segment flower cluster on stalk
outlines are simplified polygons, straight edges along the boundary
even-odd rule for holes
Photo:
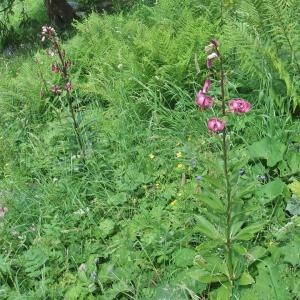
[[[71,91],[72,87],[71,83],[69,79],[69,70],[72,64],[71,60],[66,60],[65,55],[65,51],[60,48],[59,40],[58,40],[55,29],[49,26],[43,26],[41,34],[42,38],[41,39],[44,43],[47,39],[52,43],[52,47],[47,50],[48,55],[53,57],[57,56],[58,60],[52,63],[51,67],[51,71],[54,73],[60,74],[64,82],[64,88],[68,93]],[[58,95],[62,93],[63,88],[58,85],[53,85],[50,89],[54,95]]]
[[[209,76],[205,81],[202,89],[198,92],[196,102],[199,108],[199,110],[203,110],[207,109],[212,108],[214,103],[214,99],[209,95],[210,85],[211,87],[211,80]],[[218,40],[214,39],[205,47],[205,51],[207,55],[206,65],[209,70],[213,67],[214,60],[220,59],[220,55],[219,48],[220,44]],[[227,112],[231,112],[237,114],[242,114],[246,113],[251,110],[251,105],[246,99],[236,98],[229,100],[227,104],[229,108]],[[215,132],[221,132],[226,128],[226,124],[224,120],[219,118],[213,117],[208,120],[207,125],[208,130]],[[223,117],[225,113],[225,109],[223,109]],[[221,100],[224,101],[224,99]]]

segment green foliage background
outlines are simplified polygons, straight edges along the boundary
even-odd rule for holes
[[[299,10],[298,1],[232,1],[160,0],[156,4],[139,2],[129,12],[100,16],[93,13],[82,22],[74,22],[75,33],[68,40],[65,32],[63,47],[73,63],[72,72],[73,95],[87,148],[87,170],[83,170],[77,155],[76,139],[65,103],[51,95],[49,88],[55,81],[50,67],[53,59],[45,54],[45,48],[36,32],[36,45],[1,56],[0,107],[0,206],[7,206],[9,211],[0,221],[0,299],[203,299],[219,299],[221,285],[217,283],[208,284],[200,280],[199,263],[202,253],[217,253],[199,227],[197,216],[210,212],[201,200],[201,189],[220,188],[217,138],[206,131],[206,117],[195,108],[195,97],[206,77],[204,47],[211,38],[217,37],[221,41],[228,78],[228,94],[232,97],[244,97],[253,104],[252,114],[231,120],[239,131],[231,137],[236,147],[231,155],[238,165],[242,162],[247,175],[242,179],[244,186],[250,186],[251,198],[244,198],[251,222],[268,224],[240,249],[254,282],[241,285],[236,293],[238,299],[260,299],[261,295],[274,299],[297,299],[299,295],[299,214],[286,214],[286,207],[292,198],[299,204],[297,189],[289,189],[290,184],[299,182],[299,121],[296,114],[299,108],[298,35],[299,19],[295,18]],[[38,2],[27,0],[25,4],[29,15],[40,18]],[[263,185],[257,178],[263,174],[267,175],[269,182]],[[195,177],[199,175],[208,179],[200,186]],[[216,87],[212,92],[216,98],[220,94]],[[20,34],[26,45],[26,36]],[[250,254],[255,260],[247,260]],[[18,14],[13,22],[18,23]]]

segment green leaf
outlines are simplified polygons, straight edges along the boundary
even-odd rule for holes
[[[203,283],[222,282],[227,281],[228,279],[226,275],[218,273],[214,273],[198,268],[200,269],[195,269],[189,272],[189,274],[192,278],[197,280]]]
[[[231,227],[231,236],[234,236],[240,229],[245,222],[246,221],[238,221],[234,223],[233,223]]]
[[[296,198],[292,197],[287,203],[286,208],[285,210],[289,212],[290,214],[294,216],[296,215],[300,215],[300,198]]]
[[[282,253],[284,256],[284,261],[289,263],[295,266],[296,265],[300,265],[300,240],[295,240],[297,241],[292,241],[288,244],[285,246],[281,248]]]
[[[283,156],[286,149],[286,145],[280,142],[269,137],[266,137],[261,140],[257,142],[256,142],[249,146],[249,151],[251,158],[255,159],[260,158],[266,159],[268,167],[273,167],[279,162],[283,160]]]
[[[174,287],[168,284],[166,284],[162,286],[159,286],[155,289],[154,296],[152,299],[156,299],[173,300],[188,300],[188,296],[184,293],[184,290],[183,290],[178,287]]]
[[[174,264],[178,267],[183,267],[192,266],[195,258],[196,254],[194,250],[189,248],[181,248],[183,249],[179,249],[173,254]]]
[[[242,229],[235,235],[234,239],[238,240],[242,240],[246,241],[252,239],[255,234],[261,230],[262,230],[265,224],[266,223],[259,223],[257,224],[253,224],[246,227]]]
[[[249,264],[251,264],[259,259],[261,259],[267,252],[266,248],[265,248],[261,246],[256,246],[252,248],[247,252],[249,253],[246,253],[246,257],[248,257]]]
[[[121,193],[116,194],[109,197],[107,201],[109,203],[107,204],[117,205],[124,204],[127,200],[127,194],[125,192],[121,192]]]
[[[115,222],[110,219],[104,219],[104,220],[100,222],[99,227],[100,233],[102,238],[106,238],[108,236],[113,233],[115,226]]]
[[[213,300],[230,300],[232,296],[232,288],[229,283],[223,283],[219,288],[213,291],[209,294],[210,296],[209,300],[210,299]]]
[[[293,153],[288,153],[287,157],[287,161],[291,171],[293,173],[299,172],[300,168],[300,154],[295,152],[291,152]]]
[[[273,264],[269,261],[263,261],[257,265],[258,275],[255,279],[255,284],[252,285],[251,288],[245,289],[241,289],[240,299],[247,300],[259,299],[270,300],[280,300],[291,299],[288,289],[284,280],[284,270],[286,270],[286,266],[283,265]]]
[[[263,186],[260,192],[261,193],[262,193],[264,197],[261,201],[264,204],[268,203],[277,197],[283,194],[286,184],[283,182],[278,178],[275,179],[275,180],[268,183]]]
[[[200,268],[210,273],[214,273],[223,274],[227,276],[228,274],[228,269],[226,263],[224,259],[214,255],[215,256],[202,257],[197,256],[195,259],[195,261]]]
[[[204,203],[211,208],[220,211],[224,211],[225,209],[225,208],[221,200],[215,197],[215,198],[210,197],[209,195],[202,194],[199,196],[199,200]]]
[[[197,216],[197,220],[198,220],[197,224],[194,229],[199,231],[208,237],[214,240],[218,240],[222,239],[222,238],[220,234],[214,226],[214,225],[209,222],[205,217],[201,216]]]
[[[180,272],[175,274],[171,277],[169,281],[170,285],[172,285],[181,286],[183,282],[187,287],[187,288],[193,291],[197,291],[199,294],[206,289],[207,285],[205,283],[201,283],[201,282],[195,279],[190,276],[190,273],[193,269],[197,270],[198,268],[199,267],[195,266],[188,269],[189,270],[184,269]]]
[[[254,283],[255,283],[255,281],[253,277],[247,272],[245,270],[245,273],[244,271],[239,279],[239,285],[245,286],[246,285],[250,285]]]

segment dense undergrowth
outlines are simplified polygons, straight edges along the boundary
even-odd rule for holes
[[[286,45],[298,45],[295,39],[300,38],[284,28],[285,36],[293,36],[284,40],[269,34],[283,28],[277,21],[273,26],[269,14],[272,1],[226,1],[219,7],[219,1],[194,1],[160,0],[153,6],[140,4],[126,14],[102,15],[92,14],[83,21],[74,24],[76,34],[62,44],[71,61],[72,101],[85,143],[86,163],[82,162],[65,96],[54,96],[51,89],[59,77],[51,71],[52,56],[47,55],[47,47],[37,35],[35,46],[8,56],[4,53],[1,57],[0,110],[0,209],[0,299],[213,299],[298,299],[300,295],[299,277],[300,169],[299,139],[300,125],[297,115],[299,100],[297,49]],[[222,166],[219,143],[220,135],[208,133],[206,126],[206,117],[195,105],[196,94],[207,76],[204,47],[214,36],[220,40],[225,60],[227,97],[242,97],[253,103],[251,112],[242,117],[232,117],[228,124],[231,161],[243,171],[236,181],[246,193],[240,197],[246,219],[240,226],[246,229],[248,224],[256,224],[239,243],[236,251],[240,256],[235,269],[242,267],[244,271],[236,281],[231,295],[220,276],[219,263],[225,256],[210,238],[210,229],[199,225],[198,216],[207,216],[216,228],[221,224],[217,214],[208,214],[213,210],[204,196],[209,189],[216,199],[221,198]],[[275,2],[284,6],[283,21],[298,9],[293,2],[288,6]],[[211,93],[216,98],[221,98],[216,78]],[[216,258],[214,268],[208,271],[205,266]],[[291,27],[299,28],[298,20],[291,18]]]

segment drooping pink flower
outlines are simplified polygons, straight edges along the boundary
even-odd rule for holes
[[[243,99],[239,98],[234,99],[230,100],[228,104],[231,112],[233,112],[239,114],[247,113],[251,108],[251,104],[247,101]]]
[[[71,67],[72,65],[72,61],[71,60],[67,60],[64,65],[65,68],[67,69]]]
[[[223,131],[226,125],[224,121],[220,119],[216,118],[212,118],[208,120],[207,126],[210,131],[216,132]]]
[[[61,93],[62,92],[61,88],[57,85],[54,85],[51,89],[52,92],[57,95]]]
[[[200,109],[204,109],[211,108],[213,104],[213,99],[209,96],[206,95],[206,94],[209,90],[210,89],[211,81],[208,77],[205,81],[203,88],[198,92],[197,97],[197,101],[196,99],[197,105],[198,105]]]
[[[53,63],[52,66],[51,70],[52,68],[52,72],[57,73],[60,71],[60,68],[58,64],[57,63]]]
[[[199,91],[198,95],[197,96],[197,105],[198,105],[200,109],[207,109],[212,107],[213,103],[213,99],[209,96],[208,96],[204,93],[201,91],[203,90]]]
[[[208,54],[212,53],[215,49],[219,47],[220,43],[217,39],[212,39],[208,45],[206,46],[205,47],[205,52]]]
[[[68,81],[65,86],[66,89],[69,93],[71,91],[72,87],[71,82]]]
[[[218,56],[219,55],[215,52],[212,53],[207,56],[207,59],[206,64],[208,69],[210,69],[212,66],[213,60],[217,58]]]

